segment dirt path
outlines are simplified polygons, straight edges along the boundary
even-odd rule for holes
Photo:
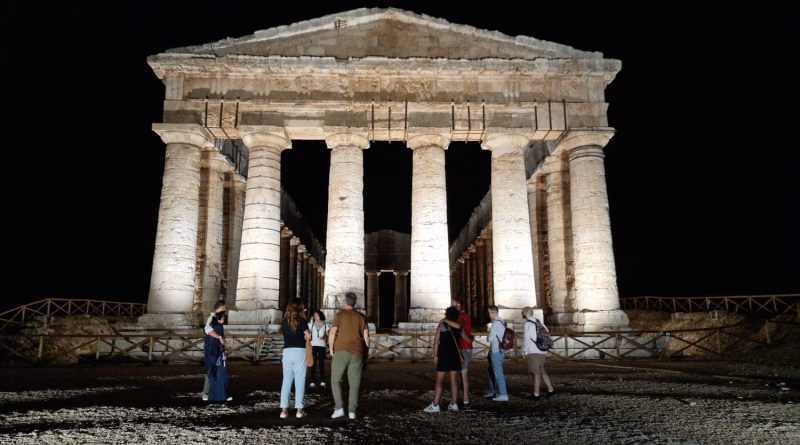
[[[198,396],[203,383],[201,366],[118,366],[75,368],[0,368],[0,443],[200,443],[220,440],[226,444],[249,443],[476,443],[536,443],[549,444],[613,443],[681,444],[685,443],[764,444],[800,444],[800,374],[796,369],[724,362],[659,362],[561,363],[551,360],[547,365],[559,394],[538,402],[525,399],[532,389],[521,363],[505,362],[511,398],[509,403],[492,402],[479,397],[486,388],[485,361],[472,364],[473,410],[432,415],[421,411],[432,400],[434,374],[429,363],[385,362],[371,363],[365,374],[358,422],[329,419],[333,407],[330,391],[309,391],[305,399],[309,416],[302,420],[278,418],[280,366],[233,364],[231,386],[235,402],[222,406],[206,406]]]

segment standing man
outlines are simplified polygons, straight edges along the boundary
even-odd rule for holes
[[[212,323],[216,321],[220,321],[224,318],[226,311],[226,302],[223,300],[218,300],[215,305],[214,310],[208,318],[204,328],[204,333],[209,336],[219,341],[224,348],[225,342],[224,336],[218,334],[212,326]],[[202,395],[202,401],[208,401],[209,385],[209,381],[207,373],[206,375]],[[233,399],[230,397],[229,401]]]
[[[469,394],[468,368],[472,357],[473,347],[472,343],[473,337],[471,334],[471,323],[469,314],[462,310],[462,298],[453,298],[451,301],[451,306],[455,307],[459,312],[458,322],[461,326],[462,330],[459,340],[459,344],[464,360],[462,364],[460,373],[462,381],[463,391],[463,402],[458,408],[462,410],[469,410],[471,407]]]
[[[353,310],[358,298],[354,292],[345,292],[344,309],[335,315],[329,335],[329,346],[332,357],[331,386],[335,404],[335,409],[331,418],[344,417],[342,389],[341,384],[346,370],[349,385],[348,410],[349,419],[355,420],[358,403],[358,394],[360,385],[364,355],[369,349],[369,330],[363,313]]]
[[[504,335],[506,324],[499,316],[497,305],[492,305],[488,307],[488,314],[491,321],[491,327],[486,339],[490,345],[490,352],[489,357],[490,365],[489,374],[492,387],[485,397],[490,398],[494,401],[503,402],[509,401],[503,369],[504,356],[504,352],[500,347],[500,342]]]

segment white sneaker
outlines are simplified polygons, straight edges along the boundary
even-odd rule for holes
[[[301,419],[305,417],[307,415],[305,411],[297,411],[296,416],[297,419]]]
[[[459,411],[458,404],[452,404],[452,403],[448,405],[448,410],[451,411]]]
[[[286,419],[288,416],[288,412],[281,412],[280,415],[280,419]]]
[[[232,396],[228,396],[230,397],[227,397],[226,401],[228,402],[233,401],[233,397]]]
[[[331,418],[339,418],[344,416],[345,414],[343,408],[339,408],[341,409],[335,409],[332,415],[331,414]]]
[[[428,406],[422,411],[429,413],[440,413],[440,407],[437,405],[432,404]]]
[[[322,387],[326,387],[326,383],[324,381],[320,383],[321,388]]]
[[[203,401],[208,401],[208,395],[203,393],[201,397]]]
[[[352,412],[348,413],[349,420],[356,420],[356,413]]]
[[[309,387],[313,389],[314,388],[316,388],[316,384],[313,382],[311,383],[310,383]]]
[[[509,399],[508,395],[498,395],[498,396],[492,399],[492,401],[501,402],[508,402],[509,400]]]

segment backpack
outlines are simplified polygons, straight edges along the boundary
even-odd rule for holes
[[[528,320],[534,324],[536,329],[536,339],[534,343],[539,350],[543,351],[547,351],[553,347],[553,342],[547,330],[538,320],[532,321]]]
[[[513,330],[506,325],[504,333],[502,339],[498,338],[500,350],[509,350],[514,348],[515,340],[515,334]]]

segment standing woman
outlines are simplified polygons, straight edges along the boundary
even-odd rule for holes
[[[312,315],[313,319],[310,328],[312,336],[311,340],[314,362],[311,372],[310,380],[311,378],[310,388],[314,388],[318,386],[322,388],[326,387],[325,376],[325,362],[328,329],[324,314],[319,310],[315,310]],[[319,370],[317,375],[317,369]]]
[[[461,326],[458,322],[459,312],[457,308],[451,306],[447,308],[444,319],[437,325],[433,348],[433,360],[436,367],[436,376],[434,402],[423,410],[429,413],[440,413],[439,405],[443,390],[443,382],[445,374],[449,374],[451,390],[451,401],[448,407],[449,411],[458,411],[458,389],[459,383],[458,374],[461,370],[461,352],[458,345],[458,341],[461,337]]]
[[[533,318],[533,309],[530,307],[525,307],[522,311],[522,317],[527,321],[524,323],[523,346],[523,351],[526,361],[528,373],[533,376],[534,384],[533,393],[530,398],[536,401],[540,400],[540,389],[541,383],[543,380],[548,390],[547,393],[548,397],[554,393],[554,388],[544,367],[547,351],[541,351],[536,345],[537,335],[536,330],[539,321]],[[543,329],[548,329],[542,325]]]
[[[283,375],[280,399],[281,419],[288,417],[290,391],[294,381],[295,389],[295,407],[297,409],[296,418],[302,418],[306,416],[303,403],[307,368],[305,358],[305,347],[306,339],[310,337],[309,327],[305,318],[305,309],[300,298],[292,298],[289,302],[286,309],[281,327],[284,339],[284,345],[282,357],[282,367]]]
[[[224,331],[223,326],[225,314],[223,310],[209,318],[209,326],[216,337],[213,337],[210,333],[205,335],[204,344],[204,365],[206,369],[209,386],[207,397],[208,402],[223,402],[233,400],[227,395],[228,389],[228,376],[225,352],[223,340],[224,338]]]

